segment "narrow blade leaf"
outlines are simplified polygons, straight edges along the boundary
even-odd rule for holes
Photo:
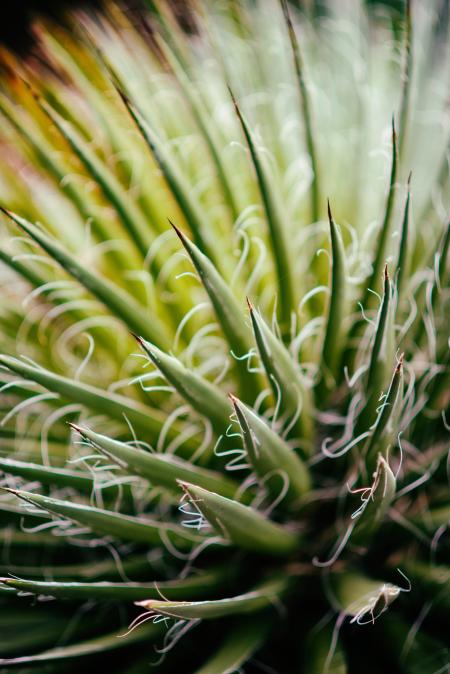
[[[90,506],[84,504],[61,500],[29,492],[7,489],[12,493],[27,502],[54,515],[66,518],[85,526],[95,533],[109,535],[119,539],[152,544],[161,544],[161,535],[166,535],[180,545],[189,546],[192,542],[204,540],[200,536],[193,534],[178,526],[156,521],[147,516],[139,518]]]
[[[5,587],[25,593],[75,600],[101,600],[134,601],[149,599],[158,599],[162,596],[172,599],[181,600],[203,596],[217,589],[226,576],[225,568],[221,566],[219,569],[202,573],[189,578],[169,581],[157,581],[150,583],[125,582],[117,583],[104,581],[94,582],[64,582],[33,580],[6,577],[0,578],[0,582]]]
[[[344,572],[333,575],[331,581],[332,587],[337,600],[343,612],[351,618],[351,622],[362,624],[374,621],[397,599],[401,591],[399,587],[390,583],[372,579],[354,572]]]
[[[307,468],[295,452],[253,410],[233,396],[230,396],[242,434],[243,441],[249,460],[258,476],[266,482],[268,488],[277,497],[282,492],[284,481],[287,486],[287,496],[294,499],[299,499],[307,492],[310,486],[310,480]]]
[[[359,416],[357,424],[357,435],[371,426],[376,418],[376,412],[381,394],[386,388],[391,375],[394,358],[394,301],[392,284],[385,266],[384,279],[384,290],[381,304],[379,310],[371,350],[366,385],[366,403]]]
[[[187,368],[175,357],[165,353],[136,334],[136,339],[154,364],[185,401],[197,412],[211,421],[218,434],[224,434],[229,424],[230,411],[227,399],[215,385]]]
[[[366,289],[362,303],[364,307],[371,306],[373,297],[368,289],[374,289],[377,285],[377,281],[381,274],[385,259],[395,201],[398,160],[397,151],[397,141],[394,120],[392,120],[392,147],[391,168],[388,193],[386,201],[385,211],[383,220],[376,245],[375,257],[373,263],[371,276],[366,285]]]
[[[218,534],[223,536],[232,543],[243,549],[282,556],[288,555],[298,547],[299,539],[297,535],[285,527],[273,522],[253,508],[247,506],[214,493],[192,484],[180,482],[180,484],[192,503]]]
[[[235,495],[238,485],[231,480],[217,472],[197,466],[169,454],[153,453],[113,439],[77,425],[70,424],[76,431],[93,446],[115,461],[129,474],[136,474],[146,479],[152,484],[175,490],[179,488],[176,480],[195,481],[200,486],[231,498]]]
[[[22,477],[29,480],[37,480],[42,484],[59,486],[64,487],[72,487],[84,493],[90,493],[94,487],[94,479],[88,474],[70,470],[64,468],[47,466],[36,464],[26,461],[20,461],[13,459],[0,457],[0,471],[5,473]],[[96,483],[95,485],[98,489],[102,484]]]
[[[295,306],[295,295],[292,263],[285,225],[282,220],[280,205],[276,199],[274,191],[271,186],[271,180],[263,163],[262,159],[254,141],[252,133],[234,97],[230,91],[238,119],[240,123],[249,149],[252,162],[256,175],[259,189],[267,221],[277,277],[279,293],[278,298],[279,318],[283,333],[287,334],[290,327],[291,313]]]
[[[48,663],[62,661],[80,657],[86,657],[122,648],[129,647],[131,643],[136,643],[140,641],[156,639],[161,633],[161,626],[152,624],[150,625],[145,625],[139,629],[134,631],[126,638],[122,638],[125,630],[123,630],[66,646],[57,647],[42,652],[35,655],[30,655],[14,658],[10,658],[0,659],[0,666],[10,667],[22,667],[26,665],[33,665],[39,663]]]
[[[212,619],[255,612],[267,608],[280,601],[288,587],[288,578],[276,578],[265,582],[251,591],[234,597],[219,600],[190,602],[169,602],[161,600],[151,600],[139,602],[138,605],[156,613],[175,618],[191,620],[198,619]]]
[[[254,376],[248,372],[246,359],[242,360],[241,357],[248,353],[252,346],[251,332],[245,322],[242,310],[232,293],[229,286],[224,280],[210,259],[205,255],[172,223],[175,230],[190,258],[196,270],[207,293],[231,350],[231,355],[241,360],[235,360],[235,369],[240,381],[240,387],[243,397],[249,401],[253,401],[258,392]]]
[[[331,247],[331,275],[329,305],[322,351],[322,361],[324,369],[323,375],[325,383],[331,375],[332,381],[336,379],[339,369],[342,346],[344,342],[343,327],[346,303],[346,270],[345,253],[342,238],[339,230],[333,219],[329,203],[328,204],[328,213],[330,229]]]
[[[169,343],[165,328],[156,316],[146,316],[147,309],[135,301],[129,294],[107,279],[89,269],[68,251],[57,241],[46,234],[43,230],[17,215],[2,208],[1,210],[35,241],[54,259],[58,262],[65,271],[76,279],[118,318],[123,321],[129,330],[136,332],[160,345],[164,345]]]
[[[219,647],[214,654],[195,674],[228,674],[232,674],[241,668],[265,640],[270,624],[266,616],[259,618],[256,616],[251,616],[251,618],[239,620],[237,624],[233,626],[223,642]]]
[[[363,504],[357,512],[355,519],[355,525],[351,535],[351,539],[352,543],[361,544],[366,544],[374,533],[381,525],[387,513],[396,493],[396,479],[389,465],[380,453],[378,457],[377,468],[373,476],[373,481],[371,486],[363,498]]]
[[[313,174],[311,188],[311,217],[313,223],[319,221],[319,210],[320,198],[318,168],[317,155],[314,138],[310,99],[305,79],[303,61],[296,33],[290,17],[287,0],[281,0],[283,12],[287,26],[293,57],[294,66],[298,84],[298,88],[303,117],[307,148],[311,164],[311,168]]]
[[[311,410],[311,392],[307,387],[291,355],[283,343],[274,334],[260,315],[254,308],[250,301],[248,301],[252,326],[259,354],[268,380],[272,388],[273,394],[276,401],[281,400],[281,424],[287,428],[294,423],[301,442],[302,448],[305,452],[311,449],[313,430]]]
[[[217,262],[218,254],[211,240],[210,229],[200,209],[199,205],[192,196],[192,189],[180,172],[174,161],[170,158],[163,145],[142,115],[130,102],[126,96],[117,88],[118,93],[160,168],[162,173],[190,228],[196,243],[202,252],[212,260]]]
[[[146,432],[159,433],[166,419],[165,415],[160,411],[126,397],[97,388],[90,385],[61,376],[43,368],[34,366],[9,356],[0,355],[0,365],[5,367],[27,379],[34,381],[51,391],[56,393],[66,400],[74,402],[112,418],[123,421],[127,418],[134,428]],[[180,431],[179,424],[174,424],[168,434],[171,438],[176,437]]]
[[[115,208],[130,236],[144,257],[152,241],[151,227],[139,209],[130,198],[125,189],[113,173],[100,160],[81,136],[70,123],[44,101],[39,100],[39,104],[61,134],[68,142],[76,154],[103,192],[105,196]]]
[[[408,178],[407,193],[403,216],[397,262],[397,280],[396,284],[398,297],[401,298],[404,290],[405,278],[407,277],[408,265],[408,242],[410,213],[410,203],[411,191],[410,187],[411,177],[411,173]]]
[[[386,459],[392,444],[397,440],[399,416],[401,410],[403,389],[403,358],[401,357],[394,371],[389,388],[384,399],[381,403],[381,407],[374,427],[368,439],[366,448],[364,450],[367,468],[369,472],[373,469],[377,461],[377,457],[380,452]]]

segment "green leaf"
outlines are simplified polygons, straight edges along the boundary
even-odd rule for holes
[[[264,515],[252,508],[214,493],[192,484],[180,482],[181,486],[189,498],[193,507],[203,515],[216,532],[240,548],[247,550],[281,556],[288,555],[299,547],[299,537],[287,528],[271,521]]]
[[[132,296],[107,279],[94,272],[70,253],[56,240],[47,235],[43,230],[17,215],[1,207],[0,209],[47,252],[50,256],[58,262],[65,271],[76,279],[113,313],[118,319],[122,320],[129,330],[137,332],[148,339],[160,345],[167,345],[169,341],[165,327],[155,315],[150,316],[148,310],[143,306],[136,302]]]
[[[185,598],[200,597],[219,588],[226,577],[226,569],[222,567],[215,570],[204,572],[185,579],[180,579],[169,581],[159,581],[140,583],[130,581],[118,583],[104,581],[96,582],[64,582],[33,580],[27,580],[20,578],[8,577],[0,578],[0,583],[6,588],[25,593],[75,600],[96,600],[135,601],[147,599],[158,599],[162,596],[172,599],[181,600]]]
[[[287,489],[286,497],[299,500],[309,489],[311,484],[308,470],[296,453],[254,411],[236,398],[230,395],[241,431],[244,445],[248,458],[256,473],[264,482],[276,499],[283,491],[284,483]]]
[[[0,365],[5,367],[27,379],[34,381],[65,399],[79,404],[112,418],[122,421],[128,420],[135,429],[145,433],[159,434],[166,420],[165,414],[160,411],[126,397],[99,389],[90,385],[61,376],[43,368],[28,364],[6,355],[0,355]],[[168,433],[168,437],[175,438],[180,432],[180,426],[174,423]]]
[[[410,114],[410,97],[412,76],[413,60],[412,39],[413,35],[413,31],[411,13],[411,0],[405,0],[405,20],[403,66],[403,70],[401,80],[401,91],[399,121],[399,138],[398,142],[399,154],[400,159],[404,157]]]
[[[431,311],[432,316],[436,314],[437,307],[439,302],[443,296],[443,291],[446,287],[446,283],[448,270],[448,255],[450,248],[450,222],[448,222],[445,228],[438,247],[437,251],[433,253],[433,260],[434,276],[429,295],[428,306],[419,306],[419,314],[420,318],[413,341],[413,345],[421,346],[426,335],[424,315]]]
[[[239,620],[230,630],[223,642],[217,649],[214,654],[200,669],[196,670],[195,674],[232,674],[240,669],[243,664],[249,659],[265,640],[270,624],[266,616],[260,618],[257,616],[251,616],[251,618]]]
[[[38,273],[35,269],[19,260],[14,256],[9,255],[6,251],[0,249],[0,260],[14,270],[34,287],[39,287],[43,285],[47,282],[47,279]]]
[[[99,217],[94,203],[89,200],[85,190],[75,181],[65,179],[68,171],[54,151],[52,145],[42,136],[33,129],[30,120],[22,120],[15,109],[4,97],[0,96],[0,110],[19,133],[20,137],[25,139],[33,150],[40,167],[46,170],[58,186],[79,212],[83,221],[88,221],[92,223],[92,230],[103,240],[107,240],[113,236],[113,230],[111,220],[106,221]],[[129,268],[129,251],[112,250],[109,254],[113,260],[123,268]],[[23,271],[29,269],[17,261],[17,271],[23,275]],[[37,283],[30,279],[33,285],[38,286],[43,285],[44,281]]]
[[[175,602],[159,600],[149,600],[140,602],[136,604],[156,613],[170,617],[188,620],[203,619],[212,619],[257,612],[279,602],[287,590],[289,583],[288,578],[275,578],[264,582],[249,592],[229,598],[209,601],[185,602]]]
[[[182,62],[174,44],[173,33],[170,37],[166,32],[167,41],[164,41],[158,32],[155,37],[180,85],[183,94],[189,105],[192,114],[204,140],[216,172],[218,180],[222,189],[225,204],[230,211],[232,221],[236,222],[240,214],[240,210],[222,157],[216,130],[210,119],[210,113],[204,104],[194,82],[189,78],[188,73]]]
[[[387,615],[380,626],[382,631],[380,635],[382,642],[390,651],[394,659],[394,664],[398,664],[398,670],[410,674],[444,674],[448,668],[450,656],[450,650],[447,643],[440,640],[438,635],[432,635],[424,629],[417,630],[414,634],[414,638],[411,638],[412,626],[409,620],[405,620],[398,613],[394,615]]]
[[[67,542],[64,539],[55,537],[51,534],[46,534],[41,532],[34,534],[35,533],[14,530],[11,526],[0,528],[0,540],[9,547],[45,549],[54,548],[63,548]],[[2,572],[12,572],[14,568],[10,563]],[[39,567],[39,574],[43,572]],[[24,514],[22,510],[22,519]]]
[[[31,265],[25,264],[15,256],[9,255],[6,251],[0,250],[0,261],[3,262],[12,269],[35,288],[39,288],[39,294],[50,302],[56,306],[61,306],[71,301],[70,291],[66,294],[59,292],[55,294],[51,283],[48,283],[49,279],[40,273]],[[88,315],[86,311],[80,308],[73,307],[70,311],[70,315],[73,320],[84,320]],[[108,349],[112,348],[109,338],[108,341],[102,333],[97,335],[98,341]]]
[[[235,495],[239,486],[231,480],[217,472],[199,467],[170,454],[153,453],[113,439],[77,425],[70,424],[76,431],[93,446],[115,461],[129,474],[136,474],[148,480],[151,484],[161,486],[170,489],[178,489],[177,480],[194,481],[200,486],[231,498]]]
[[[355,524],[350,537],[351,543],[362,544],[366,544],[383,522],[394,498],[396,491],[396,479],[389,465],[383,456],[379,453],[376,470],[373,475],[373,481],[371,486],[363,496],[363,504],[358,510],[354,517]]]
[[[374,621],[397,599],[401,591],[398,586],[378,580],[371,579],[352,571],[346,571],[331,575],[331,586],[336,599],[342,611],[348,616],[352,618],[351,622],[362,624]]]
[[[392,376],[389,388],[381,404],[377,419],[369,437],[366,446],[363,451],[365,458],[367,469],[369,473],[374,468],[377,461],[378,454],[381,453],[383,457],[387,459],[390,448],[397,438],[399,416],[403,399],[403,356],[401,356]]]
[[[302,449],[306,453],[310,452],[312,443],[313,427],[311,410],[312,404],[311,395],[293,358],[281,340],[277,338],[248,299],[251,321],[255,339],[261,360],[276,401],[280,400],[280,410],[281,422],[284,427],[289,427],[296,418],[295,425]]]
[[[366,310],[373,308],[375,296],[372,292],[378,288],[379,280],[382,273],[382,268],[385,263],[395,199],[397,172],[397,145],[395,127],[393,118],[392,123],[392,156],[389,188],[382,225],[375,246],[375,254],[372,265],[372,272],[369,278],[364,283],[364,289],[361,300],[358,304]],[[353,364],[353,358],[351,354],[354,348],[360,344],[360,335],[364,322],[363,318],[354,321],[348,336],[345,357],[347,364]]]
[[[154,364],[185,401],[198,413],[210,420],[218,434],[224,434],[230,423],[230,411],[227,399],[215,385],[184,366],[176,357],[169,355],[139,336],[135,335],[138,342]]]
[[[385,261],[386,253],[395,201],[398,159],[397,154],[397,144],[394,119],[392,121],[392,154],[389,187],[386,203],[384,217],[375,247],[375,256],[372,267],[372,273],[369,280],[365,283],[366,289],[362,303],[365,308],[372,305],[373,295],[368,291],[377,287],[379,278]]]
[[[51,564],[51,577],[56,580],[79,581],[98,579],[118,579],[121,571],[128,575],[148,573],[151,566],[147,554],[131,554],[122,559],[120,570],[116,560],[112,558],[71,564]],[[31,577],[37,580],[42,577],[43,565],[33,566],[20,564],[16,565],[11,563],[0,567],[0,573],[5,575],[9,573],[21,578],[24,576]],[[69,545],[66,539],[41,532],[34,534],[22,532],[13,532],[15,536],[21,534],[25,543],[27,536],[31,537],[31,543],[35,542],[33,536],[40,540],[40,545],[46,547],[51,544],[65,546],[68,551]]]
[[[383,380],[385,371],[387,368],[390,375],[391,365],[390,361],[392,354],[392,337],[390,333],[390,329],[392,321],[390,314],[392,310],[393,297],[392,296],[392,288],[387,269],[385,266],[383,297],[378,314],[376,327],[370,359],[367,381],[367,387],[369,391],[375,387],[380,380]],[[380,369],[383,375],[380,377]],[[380,390],[376,391],[379,395]]]
[[[371,349],[366,385],[366,402],[359,416],[357,423],[356,435],[370,427],[376,418],[376,412],[381,395],[387,384],[391,375],[394,358],[394,317],[395,305],[392,286],[388,274],[387,267],[385,267],[384,278],[384,290],[381,304],[378,313],[376,326]]]
[[[310,99],[304,75],[304,69],[303,62],[298,41],[289,13],[288,4],[286,0],[280,0],[288,30],[288,33],[292,51],[294,66],[298,84],[298,89],[302,111],[303,121],[306,139],[307,148],[311,164],[313,176],[310,190],[311,204],[311,221],[316,223],[319,219],[319,211],[320,197],[317,156],[314,138]]]
[[[207,257],[214,262],[223,261],[215,247],[210,232],[210,227],[203,214],[198,203],[192,196],[192,188],[181,173],[175,162],[170,158],[163,145],[144,118],[123,92],[116,86],[117,91],[159,166],[163,175],[189,226],[196,244]],[[219,268],[223,268],[223,264],[219,263]]]
[[[162,540],[161,536],[165,536],[179,545],[189,547],[192,543],[204,540],[201,536],[190,533],[181,527],[157,521],[147,516],[135,517],[94,507],[80,503],[75,503],[20,490],[5,489],[10,493],[14,494],[23,500],[54,515],[66,518],[85,526],[95,533],[112,536],[119,539],[150,544],[161,544]]]
[[[287,234],[281,213],[281,208],[279,204],[268,173],[253,139],[253,135],[247,122],[241,112],[236,100],[230,90],[236,113],[242,128],[249,149],[252,162],[255,172],[267,222],[278,282],[278,291],[277,303],[279,319],[283,334],[288,335],[291,321],[291,313],[295,308],[295,284],[293,274],[293,268]]]
[[[331,247],[331,273],[330,292],[327,316],[325,320],[325,332],[322,351],[322,374],[326,385],[330,377],[334,383],[340,369],[340,360],[344,339],[343,324],[345,316],[346,298],[346,271],[345,252],[340,232],[333,219],[329,202],[328,203],[328,213],[330,229]],[[332,387],[328,384],[327,388]]]
[[[382,524],[395,495],[396,485],[396,479],[385,458],[379,454],[376,469],[373,475],[371,485],[357,490],[361,495],[361,504],[353,513],[346,529],[339,537],[334,547],[330,558],[326,561],[319,561],[317,556],[314,560],[314,564],[320,567],[330,567],[338,558],[349,541],[353,544],[359,546],[367,546],[374,534]]]
[[[425,595],[427,599],[431,600],[435,605],[439,605],[443,604],[447,610],[450,610],[450,566],[441,564],[437,565],[408,557],[401,561],[402,570],[412,582],[413,586],[418,585]]]
[[[398,298],[401,298],[403,294],[405,280],[408,270],[408,239],[410,215],[410,202],[411,192],[410,188],[411,180],[411,173],[410,173],[407,186],[407,194],[404,209],[398,254],[397,263],[397,277],[396,286]]]
[[[440,527],[448,527],[450,523],[450,505],[446,505],[439,507],[431,508],[417,517],[414,518],[414,521],[423,525],[429,531],[433,532]]]
[[[0,666],[5,663],[6,656],[10,655],[15,656],[29,651],[40,650],[53,645],[61,638],[64,625],[55,610],[53,616],[41,608],[32,610],[28,607],[24,610],[18,611],[9,601],[6,605],[5,596],[0,599],[2,606],[2,618],[0,626],[0,652],[3,659],[0,659]],[[9,610],[4,611],[7,605]]]
[[[10,667],[22,667],[26,665],[33,665],[37,663],[48,663],[76,658],[89,656],[128,647],[132,644],[145,640],[145,641],[156,639],[161,633],[161,625],[147,624],[135,630],[125,638],[123,629],[116,632],[73,644],[49,649],[35,655],[30,655],[13,658],[4,658],[0,659],[0,666]]]
[[[234,360],[235,370],[239,378],[240,389],[244,398],[250,402],[256,397],[258,390],[254,376],[247,370],[247,361],[239,358],[250,352],[252,346],[251,331],[245,322],[242,310],[231,291],[229,286],[224,280],[210,259],[199,250],[175,225],[171,223],[189,256],[209,297],[215,313],[230,347],[232,354],[241,360]]]
[[[20,502],[18,505],[14,498],[7,501],[1,500],[0,503],[0,518],[2,522],[8,525],[14,525],[20,528],[20,525],[24,518],[24,512]],[[39,523],[43,523],[47,520],[42,515],[34,511],[25,514],[33,518],[33,525]],[[18,531],[15,533],[27,533],[22,531]]]
[[[87,170],[102,190],[107,200],[113,205],[130,236],[145,258],[152,241],[152,228],[142,213],[129,196],[126,190],[116,177],[94,153],[87,143],[69,122],[65,120],[43,100],[38,100],[40,106],[72,148]]]
[[[94,481],[91,475],[58,467],[59,468],[36,464],[26,461],[18,461],[14,459],[4,458],[0,457],[0,471],[5,473],[22,477],[29,480],[36,480],[43,484],[65,487],[72,487],[84,493],[90,493],[94,487]],[[101,483],[96,483],[97,488],[101,487]]]
[[[334,644],[333,634],[333,630],[327,626],[320,629],[312,630],[308,637],[304,648],[302,648],[305,674],[347,674],[348,670],[344,651],[338,639]]]

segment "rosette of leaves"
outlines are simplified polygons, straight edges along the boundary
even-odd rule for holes
[[[202,2],[181,18],[164,2],[150,2],[147,12],[128,14],[110,2],[102,14],[73,13],[67,27],[36,23],[39,51],[25,62],[4,51],[0,97],[2,159],[1,170],[0,446],[1,494],[0,671],[69,671],[99,666],[124,674],[150,671],[221,672],[445,672],[449,653],[445,618],[449,610],[448,371],[448,47],[445,2],[411,2],[400,15],[354,2],[324,3],[324,14],[313,18],[282,2]]]

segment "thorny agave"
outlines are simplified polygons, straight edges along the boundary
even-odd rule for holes
[[[82,666],[129,674],[150,671],[219,673],[239,670],[269,672],[445,672],[448,666],[449,548],[447,528],[450,514],[447,467],[448,341],[444,314],[448,306],[448,79],[447,2],[410,2],[403,15],[367,10],[357,1],[324,3],[322,16],[311,18],[276,0],[211,2],[200,1],[182,29],[164,1],[153,3],[137,22],[110,2],[102,16],[73,15],[70,29],[37,25],[41,57],[22,64],[5,52],[0,104],[2,123],[1,357],[1,592],[1,670],[66,671]]]

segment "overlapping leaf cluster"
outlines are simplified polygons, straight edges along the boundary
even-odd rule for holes
[[[100,662],[111,671],[141,674],[157,661],[157,671],[211,673],[238,671],[316,672],[443,672],[450,656],[444,618],[449,609],[448,338],[448,55],[445,2],[407,2],[404,14],[368,13],[360,1],[325,3],[323,17],[312,19],[279,1],[209,3],[201,0],[181,22],[165,2],[149,2],[148,13],[128,14],[110,2],[102,15],[75,14],[69,28],[36,25],[41,50],[26,63],[4,52],[0,98],[2,162],[1,169],[0,441],[1,497],[0,671],[68,671]]]

